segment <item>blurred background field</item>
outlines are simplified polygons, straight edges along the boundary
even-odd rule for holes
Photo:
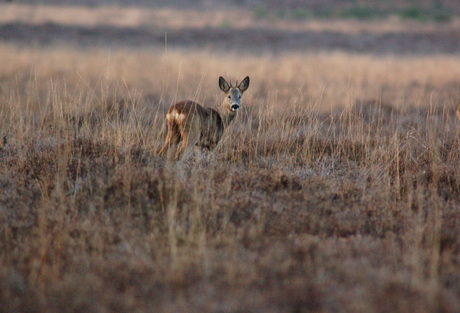
[[[180,1],[167,5],[161,3],[135,7],[131,2],[125,7],[122,2],[95,2],[90,6],[82,6],[75,2],[70,6],[50,4],[45,1],[32,5],[19,2],[0,4],[0,39],[9,42],[45,45],[60,43],[86,47],[97,45],[113,47],[164,47],[166,41],[170,47],[200,49],[219,49],[227,51],[250,51],[258,53],[311,52],[338,50],[351,52],[423,54],[430,53],[459,53],[459,10],[454,1],[409,1],[387,2],[383,6],[380,1],[316,1],[309,2],[295,1],[279,4],[268,1],[234,3],[230,2]],[[372,13],[368,16],[348,14],[348,10],[368,7]],[[440,10],[447,16],[441,21],[432,15]],[[421,12],[413,15],[401,14],[404,10]],[[304,9],[304,15],[297,12]]]
[[[0,312],[460,312],[460,127],[455,112],[460,105],[460,22],[458,1],[245,1],[14,1],[0,3]],[[165,112],[177,100],[191,99],[213,108],[223,99],[217,83],[219,75],[233,81],[249,75],[252,83],[244,96],[242,108],[215,154],[197,150],[186,160],[171,164],[156,155],[166,135]]]

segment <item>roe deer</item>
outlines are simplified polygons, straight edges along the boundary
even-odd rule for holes
[[[242,94],[249,88],[249,77],[247,77],[238,85],[234,87],[230,84],[221,76],[219,79],[219,87],[225,93],[225,97],[220,107],[216,109],[209,108],[205,109],[199,104],[190,100],[181,101],[171,106],[166,116],[168,128],[165,144],[159,152],[159,154],[164,154],[170,152],[174,152],[179,144],[182,143],[175,154],[176,161],[182,156],[186,155],[188,151],[196,145],[211,150],[215,149],[222,137],[224,131],[235,117],[240,107]]]

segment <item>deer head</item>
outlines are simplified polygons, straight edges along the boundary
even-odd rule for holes
[[[219,78],[219,86],[221,90],[225,93],[225,97],[222,106],[226,107],[229,110],[236,113],[239,109],[241,104],[241,98],[243,93],[248,89],[250,81],[248,75],[238,86],[238,82],[236,87],[231,86],[221,75]]]

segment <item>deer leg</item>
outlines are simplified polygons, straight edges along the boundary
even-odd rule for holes
[[[187,128],[180,128],[182,138],[182,142],[176,154],[175,159],[183,159],[190,151],[199,141],[201,134],[201,125],[199,120],[196,119],[191,121]]]
[[[181,140],[181,135],[179,131],[178,126],[174,123],[168,123],[168,132],[163,146],[159,152],[159,155],[164,155],[169,153],[167,152],[173,152],[175,151],[177,146]]]

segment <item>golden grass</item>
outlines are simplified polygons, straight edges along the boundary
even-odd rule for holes
[[[73,50],[61,47],[20,49],[5,45],[0,48],[0,134],[3,139],[0,148],[0,312],[81,312],[150,311],[229,312],[293,312],[454,312],[460,310],[458,257],[460,252],[460,152],[455,111],[459,101],[458,56],[413,57],[382,57],[336,53],[268,55],[256,56],[197,51],[141,51]],[[183,162],[169,164],[155,154],[165,137],[164,113],[169,105],[180,99],[193,99],[211,107],[221,101],[217,81],[219,75],[239,80],[248,74],[252,79],[240,113],[215,154],[198,151]]]

